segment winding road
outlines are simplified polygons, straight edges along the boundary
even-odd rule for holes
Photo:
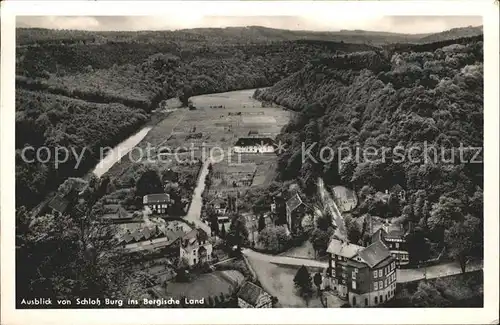
[[[442,277],[459,274],[461,273],[461,269],[458,263],[454,262],[450,262],[419,269],[397,269],[397,282],[400,283],[410,282],[426,278],[429,279]],[[243,249],[242,252],[249,260],[256,260],[279,265],[298,266],[304,265],[308,267],[312,267],[327,268],[329,263],[310,259],[276,255],[272,255],[256,252],[250,249]],[[466,269],[466,272],[471,272],[483,269],[483,261],[469,263]],[[263,276],[263,272],[260,276],[258,267],[255,271],[258,277]]]

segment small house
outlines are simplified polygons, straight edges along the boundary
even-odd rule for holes
[[[265,291],[260,287],[252,283],[247,281],[240,289],[237,294],[238,302],[238,306],[241,308],[272,308],[272,297]]]
[[[291,231],[295,226],[300,223],[302,218],[310,208],[305,205],[302,200],[299,194],[295,193],[286,203],[286,213],[287,223]]]

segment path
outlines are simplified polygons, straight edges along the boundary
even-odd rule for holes
[[[397,270],[397,282],[401,283],[414,281],[423,279],[425,278],[430,279],[448,276],[462,273],[460,266],[457,262],[448,262],[450,263],[445,263],[427,267],[425,269],[424,267],[417,269],[401,269]],[[466,268],[466,272],[471,272],[483,269],[483,261],[476,261],[468,264]]]
[[[344,221],[340,212],[333,199],[327,189],[322,178],[318,178],[317,187],[318,185],[318,192],[320,196],[321,200],[323,204],[329,211],[331,215],[336,226],[335,234],[337,238],[347,240],[347,233]]]
[[[409,282],[423,279],[425,278],[429,279],[453,275],[462,273],[458,263],[452,262],[417,269],[397,269],[397,282],[400,283]],[[243,249],[242,253],[249,258],[252,259],[274,264],[279,264],[293,266],[300,266],[304,265],[308,267],[316,267],[327,268],[329,263],[310,259],[300,258],[287,256],[263,254],[249,249]],[[483,261],[476,262],[472,262],[467,265],[466,272],[471,272],[479,270],[483,268]],[[259,276],[259,269],[255,269],[258,276]]]
[[[311,259],[300,258],[287,256],[277,255],[273,255],[265,254],[254,251],[250,249],[243,249],[242,253],[249,258],[267,262],[269,263],[296,266],[300,266],[304,265],[309,267],[313,267],[328,268],[328,262],[324,262]]]

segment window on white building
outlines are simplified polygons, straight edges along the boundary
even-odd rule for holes
[[[379,281],[379,289],[382,289],[383,287],[383,281]]]
[[[356,289],[356,281],[352,281],[352,288],[355,289]]]
[[[379,272],[379,275],[377,276],[382,277],[383,275],[383,270],[381,269],[377,272]]]
[[[385,279],[385,287],[387,287],[389,283],[388,284],[388,279]]]
[[[374,289],[375,291],[378,290],[378,282],[374,282]]]
[[[378,272],[375,270],[373,273],[374,278],[377,278],[378,276]]]

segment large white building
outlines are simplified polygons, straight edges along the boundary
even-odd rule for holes
[[[243,138],[239,138],[235,144],[233,148],[235,153],[275,153],[275,146],[274,142],[271,138],[267,137],[245,137]]]

